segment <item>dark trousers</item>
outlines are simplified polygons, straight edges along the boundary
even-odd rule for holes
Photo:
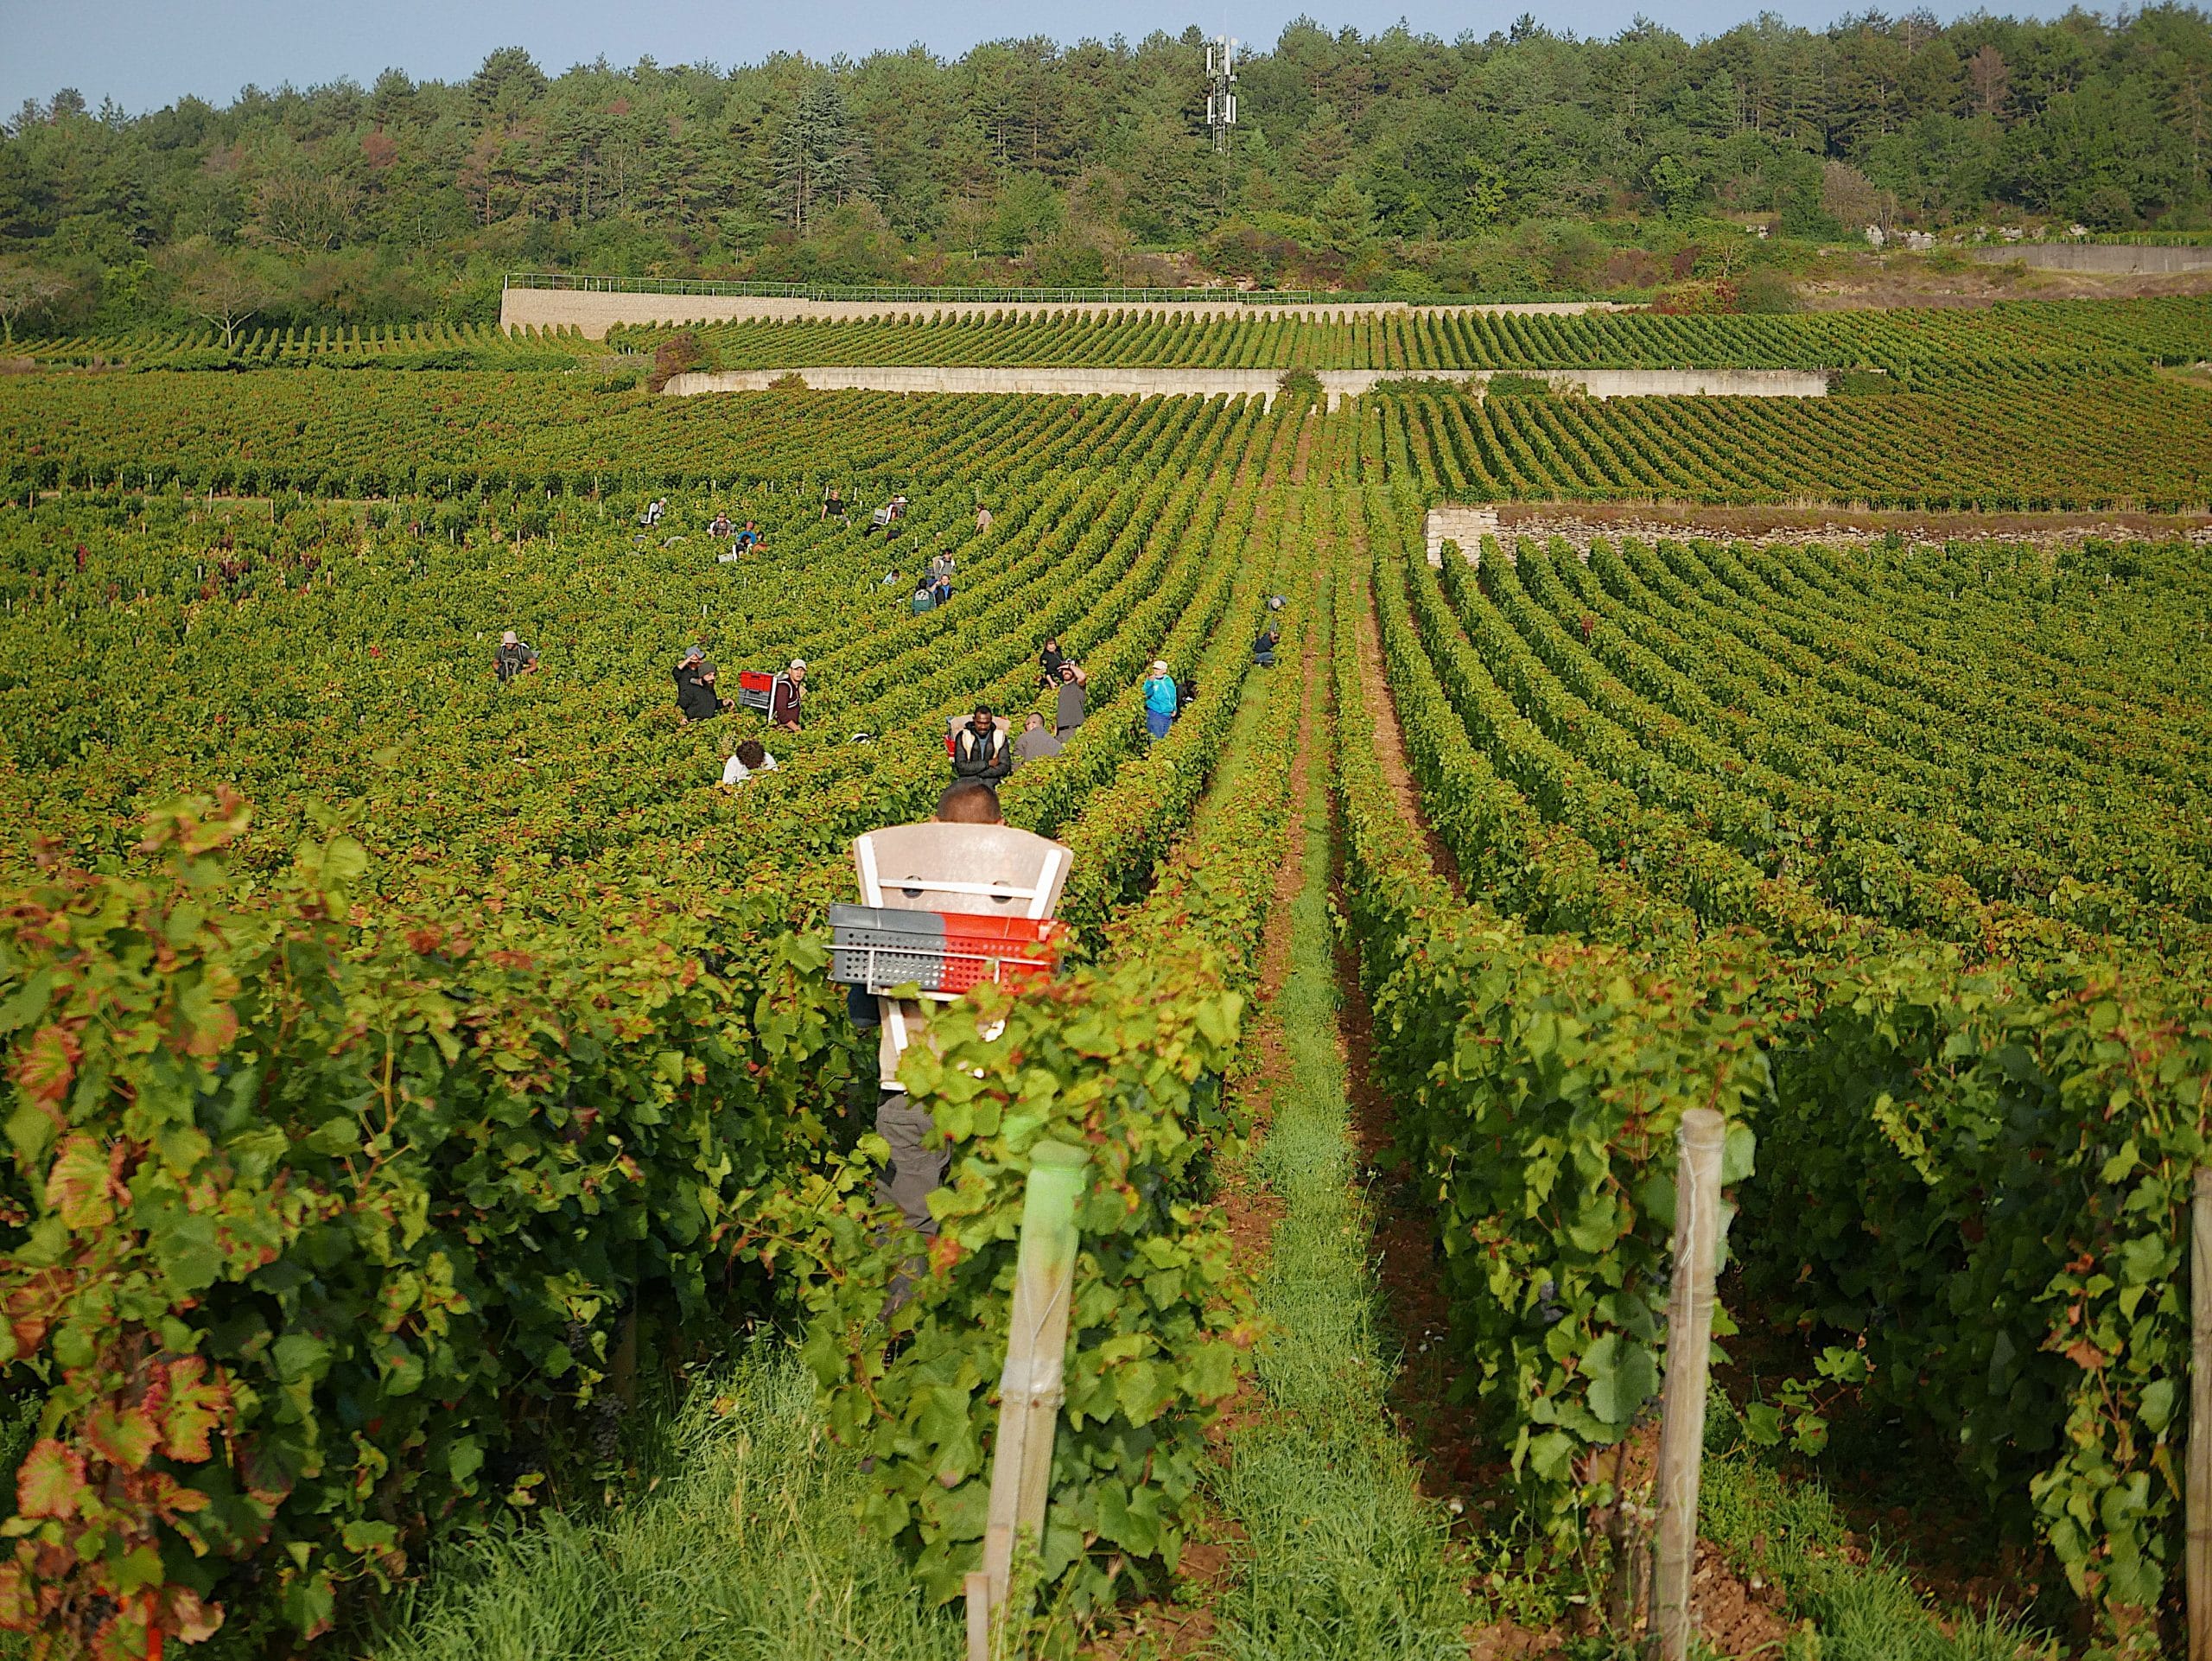
[[[896,1206],[907,1225],[925,1237],[936,1236],[938,1223],[929,1212],[928,1197],[941,1186],[949,1163],[949,1152],[942,1147],[931,1150],[924,1144],[934,1128],[932,1115],[914,1104],[904,1091],[885,1097],[877,1111],[876,1130],[890,1146],[890,1163],[879,1177],[875,1191],[879,1203]]]

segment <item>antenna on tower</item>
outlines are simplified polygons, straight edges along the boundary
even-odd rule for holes
[[[1217,36],[1206,44],[1207,121],[1217,150],[1226,150],[1230,129],[1237,124],[1235,59],[1238,41],[1224,35]]]

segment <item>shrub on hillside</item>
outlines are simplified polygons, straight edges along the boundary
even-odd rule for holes
[[[1301,367],[1287,370],[1278,381],[1278,398],[1288,407],[1294,410],[1304,410],[1325,406],[1325,391],[1317,373],[1313,369]]]
[[[678,374],[713,367],[709,353],[694,332],[686,328],[660,342],[655,351],[653,366],[646,383],[649,392],[658,393],[664,390],[668,382]]]
[[[1802,310],[1802,301],[1794,283],[1784,273],[1773,268],[1762,266],[1746,272],[1737,285],[1738,310],[1751,315],[1789,315]]]
[[[1550,397],[1553,390],[1549,380],[1542,375],[1514,373],[1492,374],[1484,386],[1485,396],[1494,398],[1537,398]]]

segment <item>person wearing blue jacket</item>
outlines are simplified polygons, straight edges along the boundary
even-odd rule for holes
[[[1147,730],[1151,739],[1159,740],[1166,735],[1178,709],[1179,700],[1178,689],[1165,660],[1155,660],[1152,666],[1152,674],[1141,684]]]

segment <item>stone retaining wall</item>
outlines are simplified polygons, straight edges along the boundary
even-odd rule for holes
[[[2082,271],[2117,275],[2164,274],[2212,270],[2212,246],[2158,246],[2104,244],[2021,244],[1967,249],[1968,257],[1981,262],[1999,264],[2020,263],[2032,269]]]
[[[1006,366],[819,366],[686,373],[671,378],[664,391],[673,396],[762,391],[780,377],[797,374],[810,389],[877,391],[906,393],[1001,393],[1079,396],[1258,396],[1272,405],[1283,372],[1274,369]],[[1557,389],[1599,398],[1646,396],[1821,397],[1827,391],[1826,372],[1791,370],[1727,370],[1698,371],[1595,369],[1543,372]],[[1413,379],[1484,382],[1486,375],[1466,372],[1427,373],[1383,370],[1326,370],[1317,372],[1332,411],[1344,398],[1365,394],[1380,380]]]
[[[588,339],[602,339],[613,326],[714,322],[753,320],[828,321],[913,317],[976,315],[1021,309],[1091,315],[1146,309],[1141,304],[1084,304],[1026,302],[1013,296],[1007,302],[940,303],[817,301],[799,298],[686,296],[511,288],[502,293],[501,328],[574,327]],[[1611,302],[1522,302],[1467,308],[1422,308],[1396,302],[1258,307],[1235,302],[1162,301],[1156,309],[1215,321],[1286,315],[1309,321],[1341,321],[1357,316],[1431,309],[1531,315],[1575,315],[1592,311],[1625,309]]]

